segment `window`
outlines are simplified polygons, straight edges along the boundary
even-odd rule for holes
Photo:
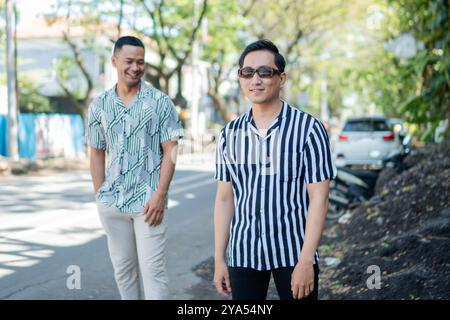
[[[365,119],[361,120],[351,120],[347,121],[344,127],[343,131],[346,132],[356,132],[379,131],[390,131],[390,129],[386,121],[384,120]]]

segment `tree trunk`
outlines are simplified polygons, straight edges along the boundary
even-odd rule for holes
[[[117,38],[120,38],[121,34],[121,28],[123,17],[123,12],[124,0],[120,0],[119,18],[117,28]]]
[[[214,105],[216,109],[222,117],[225,123],[226,123],[229,121],[228,116],[228,114],[225,106],[222,100],[218,94],[210,92],[210,93],[207,94],[212,98]]]
[[[17,100],[16,73],[16,64],[14,60],[15,55],[14,40],[15,36],[13,30],[14,3],[14,0],[6,0],[6,50],[7,52],[6,57],[7,79],[8,101],[8,150],[10,159],[15,160],[19,160],[18,139],[18,123]]]
[[[171,79],[164,74],[161,74],[160,76],[160,80],[159,82],[161,86],[160,90],[169,95],[169,80]]]
[[[14,3],[13,12],[14,26],[13,30],[14,48],[14,67],[15,79],[16,87],[15,92],[16,90],[15,96],[16,94],[17,108],[17,113],[20,114],[19,91],[18,71],[18,67],[17,63],[18,59],[18,49],[16,32],[17,32],[18,17],[18,13],[16,5]]]

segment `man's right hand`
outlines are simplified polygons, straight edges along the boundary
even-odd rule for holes
[[[219,261],[215,261],[214,278],[213,282],[215,287],[219,294],[223,295],[223,296],[228,298],[230,296],[231,292],[231,287],[229,277],[228,268],[224,260],[223,259]]]

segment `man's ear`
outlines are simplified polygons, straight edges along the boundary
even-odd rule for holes
[[[111,62],[114,68],[115,66],[116,68],[116,63],[117,57],[113,54],[111,58]]]
[[[284,72],[280,74],[281,80],[280,87],[283,87],[286,82],[287,78],[287,76],[286,72]]]

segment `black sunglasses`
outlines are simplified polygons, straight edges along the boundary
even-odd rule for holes
[[[238,73],[239,77],[247,79],[253,78],[254,74],[257,73],[260,78],[271,78],[276,74],[278,75],[282,73],[280,70],[272,68],[268,66],[261,66],[256,69],[249,67],[239,68]]]

